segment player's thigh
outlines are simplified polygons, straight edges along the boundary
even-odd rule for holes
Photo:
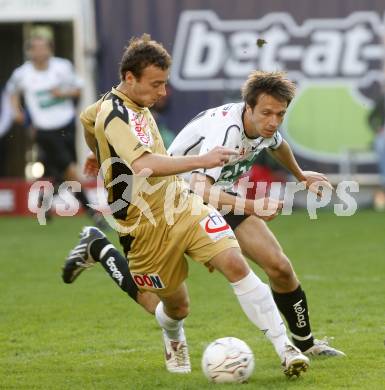
[[[119,239],[129,260],[130,272],[135,283],[141,292],[148,291],[155,293],[160,297],[166,297],[174,294],[187,277],[188,271],[188,265],[184,255],[185,251],[185,244],[182,237],[178,236],[178,231],[173,229],[173,226],[168,226],[164,219],[158,219],[156,224],[153,225],[149,222],[139,224],[129,236],[123,236]]]
[[[220,214],[215,209],[207,208],[208,214],[205,216],[196,218],[192,226],[189,226],[188,230],[185,230],[186,243],[186,248],[185,253],[194,260],[203,264],[207,263],[218,255],[229,249],[240,248],[234,233],[231,228]]]
[[[246,276],[249,272],[249,267],[242,254],[233,231],[225,219],[221,216],[217,210],[209,208],[207,215],[203,218],[194,226],[193,234],[187,249],[186,253],[195,260],[204,264],[208,263],[212,266],[220,271],[231,283],[239,280]]]
[[[249,265],[248,265],[241,252],[239,248],[229,248],[219,253],[210,260],[210,264],[216,269],[222,273],[230,282],[236,282],[242,279],[247,276],[250,271]]]
[[[277,239],[264,221],[254,216],[250,216],[241,223],[235,230],[235,234],[242,251],[245,255],[264,269],[265,269],[271,266],[273,262],[278,262],[286,260],[281,247]]]

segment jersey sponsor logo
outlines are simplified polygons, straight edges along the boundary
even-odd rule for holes
[[[234,164],[225,165],[222,170],[220,176],[217,181],[217,185],[220,182],[225,181],[229,183],[235,183],[238,178],[250,170],[256,158],[259,153],[255,153],[250,160],[246,159],[241,159]]]
[[[163,289],[166,287],[165,286],[161,278],[158,274],[139,274],[130,272],[133,278],[133,279],[137,286],[142,287],[148,287],[156,289]]]
[[[135,135],[143,146],[149,146],[152,144],[152,140],[150,132],[145,116],[141,114],[133,113],[130,116],[131,128],[132,128]]]
[[[214,241],[217,241],[225,237],[233,237],[234,235],[232,230],[225,220],[222,215],[217,212],[213,212],[206,217],[200,221],[200,225],[211,239]]]

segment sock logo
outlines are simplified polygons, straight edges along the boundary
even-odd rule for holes
[[[121,272],[118,269],[114,261],[114,259],[113,257],[109,257],[106,262],[106,263],[108,267],[111,272],[111,276],[118,281],[119,286],[121,286],[123,281],[123,276]]]
[[[294,310],[297,316],[297,321],[296,325],[298,328],[302,328],[306,326],[306,322],[304,312],[305,314],[306,309],[301,306],[301,304],[303,300],[301,298],[301,300],[294,304],[293,307]]]

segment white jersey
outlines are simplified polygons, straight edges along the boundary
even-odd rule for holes
[[[81,88],[81,82],[74,73],[71,62],[65,59],[54,57],[50,57],[47,69],[43,70],[37,70],[29,60],[19,67],[15,69],[7,85],[8,92],[13,93],[20,93],[24,94],[25,102],[33,124],[37,128],[43,130],[50,130],[59,128],[65,126],[71,122],[75,116],[75,108],[72,99],[68,98],[57,98],[52,95],[51,90],[55,88],[63,90],[77,88]]]
[[[229,162],[222,167],[196,170],[196,172],[200,172],[213,178],[216,185],[220,186],[224,191],[232,191],[234,184],[240,176],[248,171],[255,161],[259,153],[265,148],[276,149],[282,144],[282,135],[277,131],[272,138],[266,138],[260,137],[251,139],[246,136],[243,125],[242,119],[245,107],[245,103],[230,103],[225,105],[207,110],[200,113],[194,118],[181,130],[168,149],[168,153],[173,156],[194,155],[199,155],[204,154],[217,146],[225,146],[239,151],[240,155],[232,157]],[[191,177],[191,171],[190,173],[181,175],[185,180],[189,181]]]
[[[7,93],[5,89],[2,92],[0,89],[0,138],[4,135],[10,130],[12,123],[13,116],[12,113],[12,109],[9,94]]]

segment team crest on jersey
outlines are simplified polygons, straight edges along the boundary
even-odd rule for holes
[[[165,286],[161,278],[158,274],[139,274],[131,272],[134,281],[138,287],[147,287],[157,289],[163,289],[166,287]]]
[[[135,135],[138,139],[141,144],[145,146],[151,146],[153,142],[152,139],[151,132],[148,125],[145,115],[137,113],[130,111],[130,121],[131,127]]]
[[[204,229],[207,234],[213,241],[217,241],[225,237],[234,237],[234,234],[231,228],[227,223],[223,217],[223,216],[216,212],[213,212],[200,221],[200,226]]]
[[[231,104],[232,105],[225,106],[222,110],[222,115],[225,116],[227,115],[233,105]]]

